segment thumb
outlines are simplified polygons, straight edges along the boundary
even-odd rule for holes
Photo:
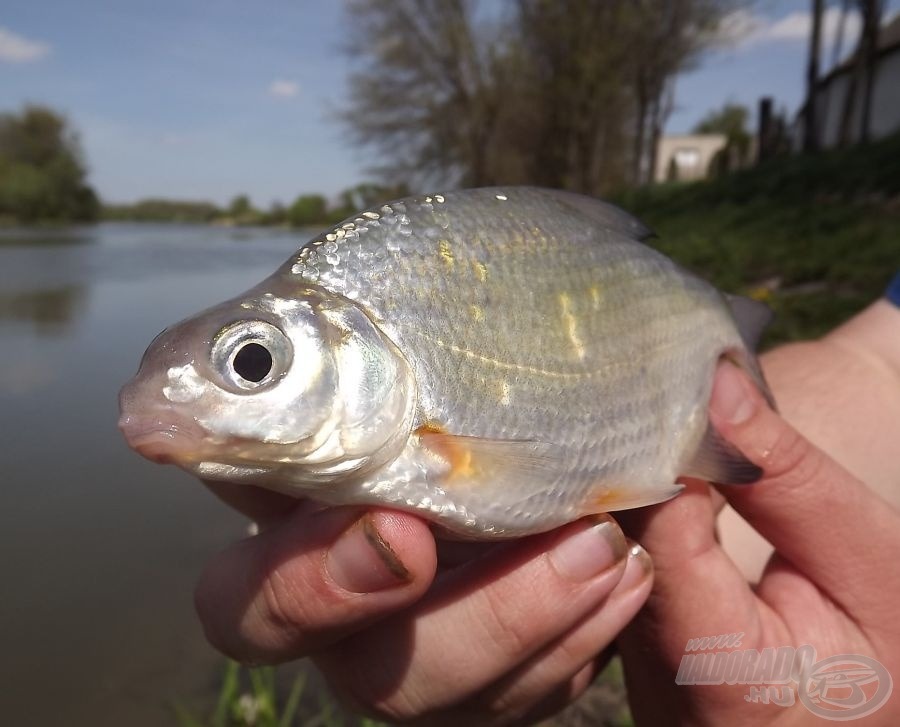
[[[880,607],[869,598],[863,603],[862,594],[871,592],[871,584],[893,579],[894,583],[884,585],[889,593],[900,586],[896,563],[900,555],[900,516],[890,505],[801,435],[766,404],[759,391],[743,373],[730,364],[723,364],[716,379],[710,404],[710,418],[716,429],[749,459],[763,469],[762,480],[751,486],[722,486],[721,490],[733,506],[757,531],[771,542],[778,553],[851,613],[872,612]]]

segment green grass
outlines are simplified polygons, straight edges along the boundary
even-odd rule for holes
[[[247,668],[229,660],[224,663],[217,699],[209,714],[201,715],[180,701],[172,705],[176,723],[180,727],[391,727],[386,723],[351,714],[337,704],[327,691],[308,683],[306,672],[301,671],[287,686],[279,667]],[[621,659],[615,657],[582,697],[563,712],[540,723],[540,727],[569,727],[588,724],[600,727],[632,727],[633,723],[627,703]]]
[[[247,668],[229,660],[225,663],[215,707],[210,715],[200,716],[180,701],[172,705],[177,724],[182,727],[382,727],[382,723],[363,717],[349,716],[339,708],[328,694],[320,690],[307,690],[307,672],[301,672],[294,678],[285,694],[280,694],[278,673],[274,667]]]
[[[765,341],[769,343],[821,335],[879,296],[892,275],[900,266],[900,135],[857,149],[833,151],[814,156],[780,158],[724,178],[697,183],[660,185],[624,193],[615,200],[649,224],[660,236],[650,243],[724,290],[751,295],[770,304],[777,315]]]

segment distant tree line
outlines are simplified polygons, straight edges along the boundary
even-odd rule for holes
[[[90,221],[96,219],[99,211],[99,202],[96,194],[86,181],[86,168],[78,137],[63,116],[48,108],[36,105],[28,105],[19,113],[0,113],[0,220],[16,223],[31,223],[41,221]]]
[[[130,204],[104,204],[102,210],[102,216],[104,220],[151,222],[209,222],[222,213],[214,203],[202,201],[183,201],[155,198],[149,198]]]
[[[232,225],[273,225],[301,227],[332,224],[351,216],[359,210],[410,194],[404,185],[390,186],[366,183],[352,187],[340,193],[334,203],[330,203],[322,194],[301,194],[288,207],[276,201],[266,210],[256,208],[247,194],[236,195],[227,206],[221,207],[206,201],[183,201],[163,199],[146,199],[130,204],[108,204],[103,206],[102,219],[117,221],[205,223]]]
[[[0,224],[28,224],[40,222],[70,222],[103,220],[118,221],[204,223],[244,225],[314,226],[331,224],[350,216],[361,209],[409,194],[408,188],[402,185],[360,184],[342,191],[333,202],[318,194],[301,194],[289,206],[276,201],[267,210],[257,209],[247,194],[236,195],[225,208],[210,201],[191,201],[151,198],[125,204],[113,203],[101,204],[96,194],[86,181],[87,172],[79,137],[62,114],[44,106],[27,104],[20,113],[0,113]]]
[[[351,78],[349,101],[343,117],[352,139],[381,153],[377,171],[386,178],[467,186],[529,183],[601,195],[619,187],[650,182],[654,167],[657,143],[672,106],[672,86],[676,75],[697,62],[704,50],[721,40],[720,25],[725,16],[746,0],[506,0],[502,3],[480,3],[475,0],[347,0],[346,33],[357,68]]]

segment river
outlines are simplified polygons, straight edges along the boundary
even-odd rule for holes
[[[79,725],[159,725],[173,722],[172,701],[206,708],[214,697],[223,661],[206,643],[192,607],[192,585],[208,557],[245,532],[247,521],[229,511],[187,475],[173,468],[150,464],[128,450],[116,428],[118,388],[134,373],[146,344],[167,325],[259,282],[308,237],[295,231],[112,223],[85,227],[36,230],[0,229],[0,567],[4,576],[0,604],[0,719],[4,724]]]

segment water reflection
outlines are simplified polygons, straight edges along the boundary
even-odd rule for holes
[[[88,244],[97,240],[96,227],[87,226],[81,227],[47,227],[25,228],[0,228],[0,247],[32,246],[53,246],[79,244]]]
[[[16,291],[0,291],[0,320],[7,320],[32,323],[37,332],[45,334],[55,334],[69,327],[77,316],[85,309],[87,302],[87,288],[83,285],[72,284],[46,289]]]
[[[180,699],[199,707],[213,702],[222,659],[206,645],[192,608],[192,586],[204,563],[218,550],[245,533],[246,521],[225,509],[186,474],[146,462],[127,450],[116,428],[118,388],[133,374],[148,342],[166,325],[254,285],[290,255],[304,236],[282,231],[247,230],[235,241],[230,230],[178,225],[103,225],[72,230],[0,231],[0,433],[0,538],[0,568],[6,584],[0,604],[4,656],[0,660],[1,708],[3,724],[127,724],[135,727],[172,723],[171,701]]]

